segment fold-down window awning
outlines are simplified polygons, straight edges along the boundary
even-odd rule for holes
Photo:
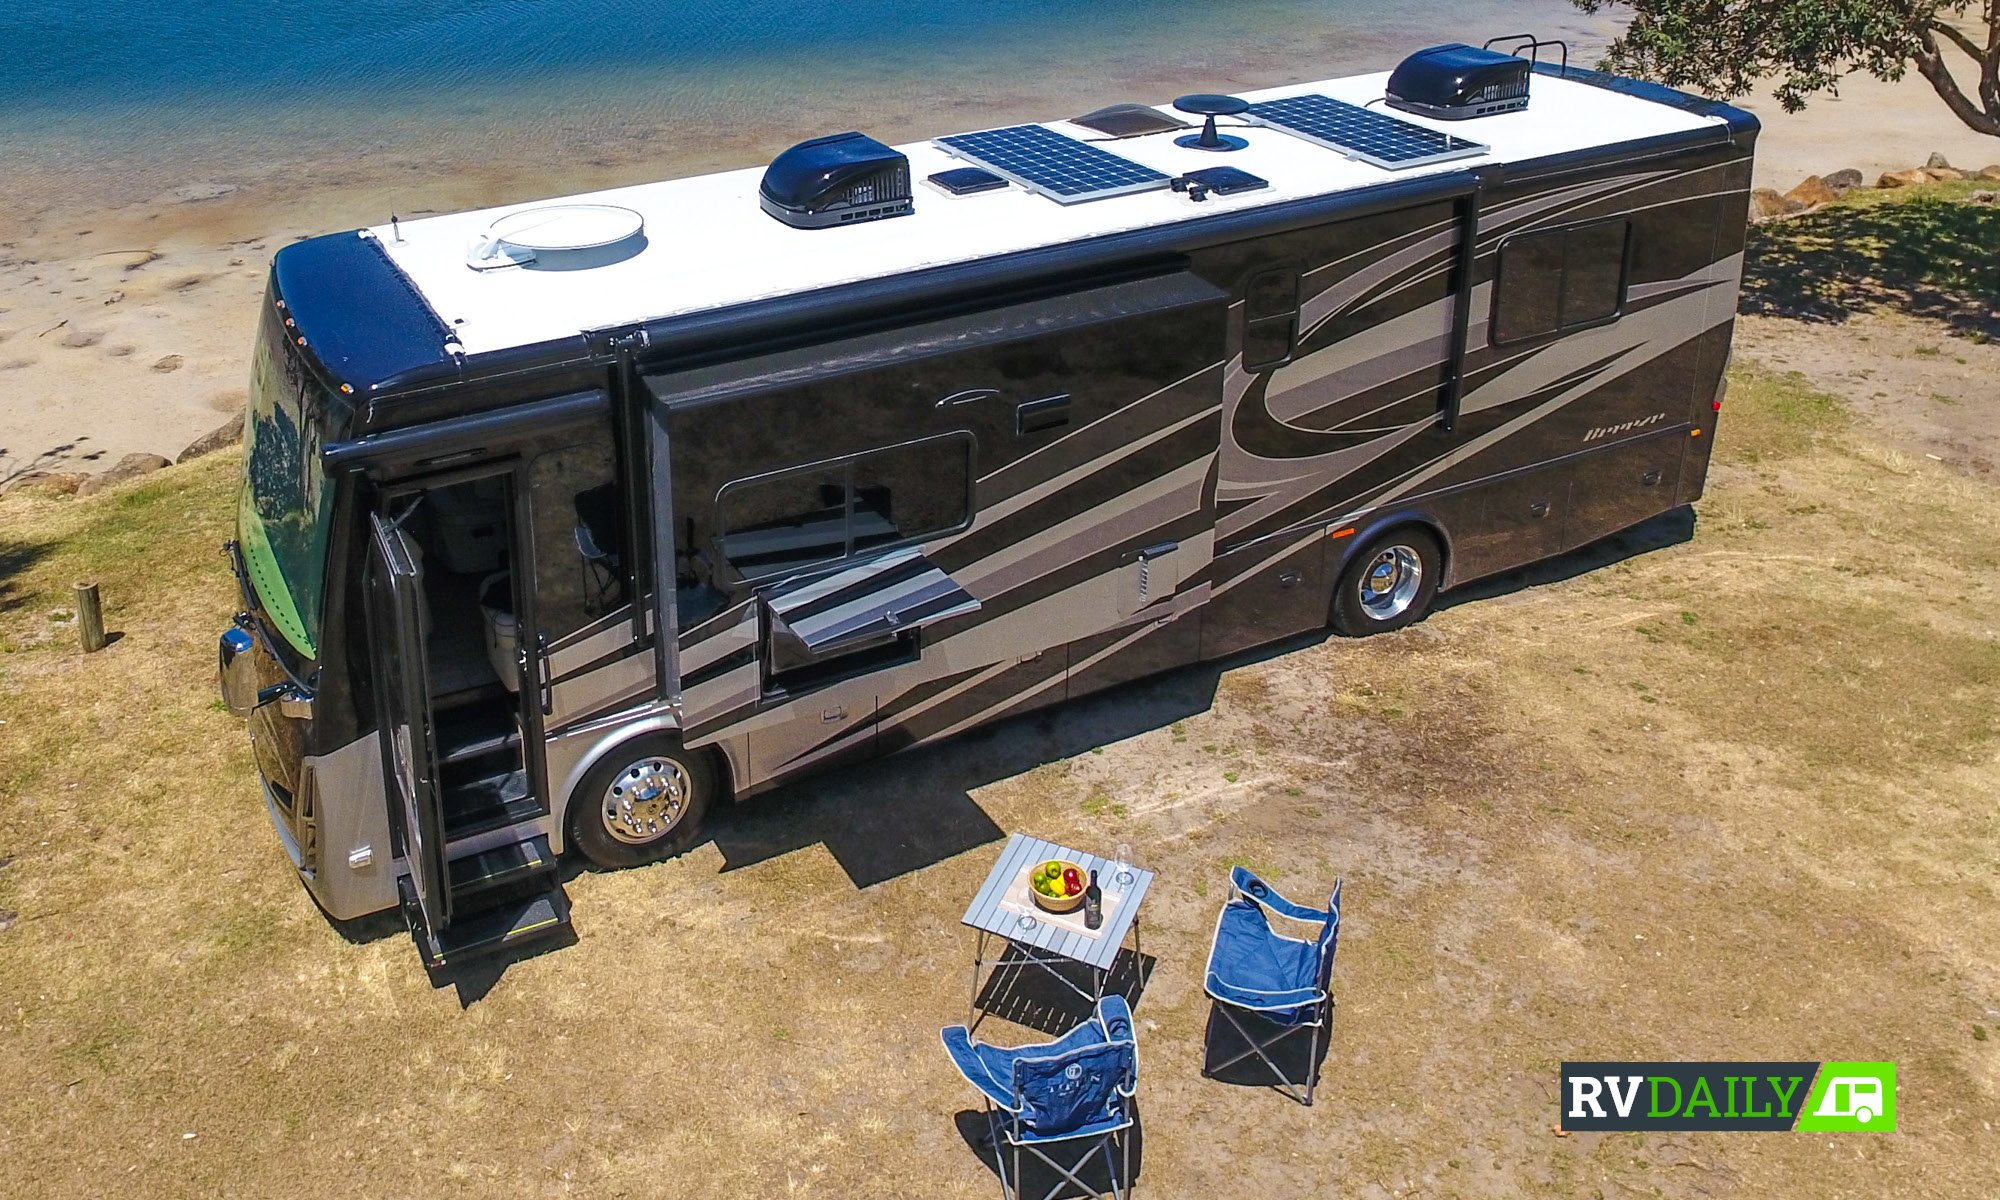
[[[824,656],[978,610],[981,604],[913,546],[836,571],[830,575],[796,583],[787,581],[761,593],[771,613],[773,635],[794,640],[809,656]]]

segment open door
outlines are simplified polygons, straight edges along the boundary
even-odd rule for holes
[[[399,882],[412,930],[430,957],[440,954],[438,935],[451,921],[451,906],[443,818],[437,780],[435,735],[424,640],[425,602],[420,552],[397,523],[375,513],[372,519],[373,558],[369,591],[371,636],[386,784],[396,812],[409,874]]]

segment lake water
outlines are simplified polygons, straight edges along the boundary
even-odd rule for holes
[[[1228,0],[981,0],[465,0],[447,5],[366,0],[287,5],[266,0],[189,0],[177,5],[8,0],[0,4],[0,200],[18,206],[137,201],[177,187],[303,171],[330,185],[351,171],[548,173],[565,162],[699,167],[745,162],[797,138],[854,127],[899,140],[1139,99],[1387,68],[1412,48],[1526,30],[1567,37],[1592,61],[1609,26],[1556,0]]]

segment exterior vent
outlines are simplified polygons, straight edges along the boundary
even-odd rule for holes
[[[515,212],[496,220],[467,250],[467,265],[476,271],[520,266],[544,270],[579,270],[609,265],[635,256],[646,247],[643,216],[632,210],[611,205],[573,204],[538,207]]]
[[[759,191],[762,210],[794,228],[820,228],[905,215],[913,211],[910,169],[905,155],[856,131],[800,142],[773,159],[764,176]]]
[[[1393,72],[1387,85],[1387,105],[1400,110],[1444,120],[1459,120],[1521,110],[1528,106],[1531,64],[1528,59],[1462,44],[1449,44],[1424,49],[1406,58]]]

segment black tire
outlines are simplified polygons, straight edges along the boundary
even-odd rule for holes
[[[590,769],[571,796],[568,814],[569,843],[594,865],[606,869],[619,869],[659,861],[680,854],[695,843],[718,785],[710,756],[685,750],[673,734],[655,733],[640,736],[613,749]],[[606,809],[612,807],[611,788],[622,779],[635,793],[626,799],[639,799],[641,820],[648,807],[670,806],[666,799],[639,795],[655,787],[668,786],[676,777],[673,769],[677,767],[685,794],[671,822],[644,840],[627,840],[613,833]],[[627,837],[635,838],[642,832],[635,823],[626,825]]]
[[[1334,630],[1348,637],[1364,637],[1400,629],[1427,616],[1441,579],[1442,553],[1436,537],[1422,526],[1408,525],[1383,533],[1351,558],[1336,586],[1330,619]],[[1397,573],[1397,578],[1376,579],[1375,584],[1406,582],[1410,564],[1415,563],[1416,577],[1410,593],[1399,601],[1394,600],[1395,586],[1371,597],[1371,579],[1381,567]]]

